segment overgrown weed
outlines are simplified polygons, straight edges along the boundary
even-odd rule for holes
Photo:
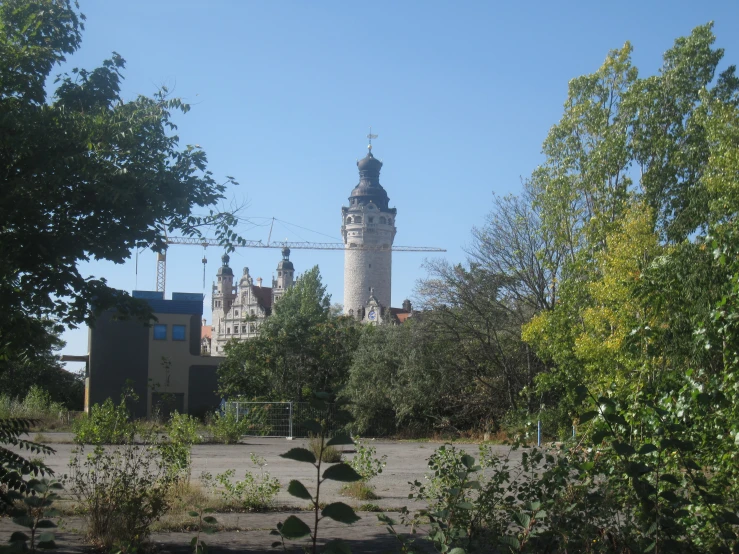
[[[339,449],[332,445],[326,446],[320,438],[315,436],[311,435],[308,442],[308,448],[317,458],[320,456],[322,462],[329,463],[336,463],[341,462],[343,454],[342,450]]]
[[[341,487],[341,494],[360,500],[376,500],[380,498],[374,491],[375,490],[374,486],[362,481],[352,482]]]

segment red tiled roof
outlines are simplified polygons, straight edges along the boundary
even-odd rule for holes
[[[212,326],[210,325],[203,325],[201,328],[201,340],[205,338],[210,339],[211,339],[212,333]]]
[[[391,306],[390,311],[391,315],[400,323],[404,323],[412,314],[412,312],[407,311],[401,308],[392,308]]]

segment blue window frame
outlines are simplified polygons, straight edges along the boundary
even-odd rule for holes
[[[172,325],[172,339],[175,341],[186,341],[186,325]]]
[[[155,324],[153,327],[153,340],[167,340],[167,324]]]

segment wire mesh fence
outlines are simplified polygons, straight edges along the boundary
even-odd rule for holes
[[[309,436],[309,430],[302,424],[307,421],[324,420],[327,424],[327,434],[334,434],[340,431],[356,432],[351,425],[337,424],[334,416],[337,408],[333,405],[328,405],[328,412],[320,411],[312,407],[309,402],[256,402],[230,401],[225,403],[224,409],[235,414],[237,421],[248,420],[246,436],[278,437],[293,438],[304,438]],[[391,436],[397,431],[394,418],[375,418],[366,429],[362,429],[362,436],[371,437]]]

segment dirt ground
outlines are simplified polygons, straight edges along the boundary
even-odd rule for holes
[[[312,465],[283,459],[278,456],[293,447],[306,446],[306,440],[250,438],[237,445],[195,445],[192,451],[192,475],[195,480],[204,471],[215,475],[234,468],[236,479],[242,479],[246,471],[259,472],[250,460],[250,453],[266,458],[266,470],[280,481],[282,488],[276,499],[276,505],[284,507],[285,511],[275,511],[263,513],[215,514],[219,524],[229,529],[205,538],[211,552],[275,552],[270,546],[276,538],[268,533],[280,521],[295,513],[309,523],[308,513],[289,511],[305,503],[287,494],[285,489],[291,479],[298,479],[307,485],[315,479],[315,470]],[[406,505],[410,511],[420,509],[421,505],[408,498],[410,482],[423,479],[428,470],[427,463],[429,457],[440,444],[428,442],[402,442],[377,440],[367,442],[376,447],[378,456],[387,455],[387,467],[373,482],[378,499],[370,502],[386,510],[395,510]],[[360,512],[361,520],[350,526],[327,519],[320,523],[324,537],[345,539],[351,546],[353,552],[392,552],[399,551],[397,542],[378,521],[376,512]],[[64,518],[63,525],[57,532],[58,552],[86,552],[90,550],[83,541],[84,523],[80,517]],[[49,443],[57,452],[44,460],[59,476],[67,473],[69,460],[76,445],[63,442],[71,440],[71,434],[59,433],[43,433]],[[159,552],[190,552],[189,542],[195,533],[166,532],[153,534],[151,540]],[[340,483],[328,481],[321,487],[321,500],[327,502],[342,501],[358,509],[363,502],[340,495]],[[0,543],[20,528],[7,519],[0,519]],[[456,446],[476,457],[478,446],[474,444],[461,444]],[[302,552],[304,542],[288,545],[288,551]],[[493,450],[502,455],[508,454],[509,447],[495,445]],[[520,458],[520,452],[514,452],[512,458]],[[344,459],[350,459],[353,453],[347,452]]]

